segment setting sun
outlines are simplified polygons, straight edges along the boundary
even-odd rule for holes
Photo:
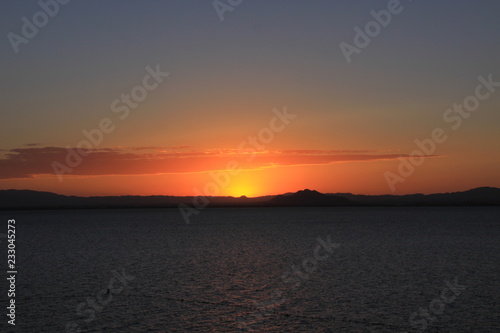
[[[237,197],[245,196],[249,197],[253,197],[263,195],[262,187],[258,183],[257,179],[253,179],[244,174],[242,174],[233,178],[225,189],[222,190],[222,195]]]

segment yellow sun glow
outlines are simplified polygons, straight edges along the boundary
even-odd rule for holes
[[[234,184],[231,184],[227,187],[225,191],[228,196],[238,197],[243,196],[252,197],[257,195],[258,193],[258,189],[256,189],[253,185],[246,182],[238,182]]]

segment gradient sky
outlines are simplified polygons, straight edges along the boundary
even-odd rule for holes
[[[443,119],[443,112],[474,93],[480,75],[500,81],[500,1],[431,0],[401,1],[402,11],[348,64],[338,45],[342,42],[353,44],[355,26],[364,27],[372,18],[369,11],[387,9],[387,1],[341,1],[245,0],[220,20],[210,0],[146,1],[74,0],[62,7],[16,55],[7,36],[11,32],[21,35],[22,17],[30,18],[41,9],[37,1],[2,1],[0,5],[1,55],[0,189],[31,189],[78,195],[155,194],[194,195],[193,188],[203,189],[212,179],[208,172],[226,169],[227,162],[237,160],[243,170],[220,189],[220,195],[255,195],[276,194],[308,188],[324,192],[346,192],[370,194],[392,193],[384,176],[386,172],[398,173],[398,166],[416,147],[414,141],[429,138],[434,128],[443,128],[449,138],[404,181],[395,185],[395,194],[457,191],[482,186],[500,186],[500,131],[500,87],[455,131]],[[51,162],[65,163],[66,147],[74,147],[85,138],[81,131],[96,128],[103,117],[112,119],[115,129],[60,182],[53,172]],[[110,109],[113,101],[142,83],[147,66],[156,67],[171,74],[122,120]],[[281,110],[285,108],[296,117],[248,162],[247,154],[237,150],[240,143],[269,125],[274,109]]]

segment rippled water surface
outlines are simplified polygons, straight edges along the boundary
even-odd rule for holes
[[[2,219],[15,218],[17,222],[18,279],[16,332],[126,332],[231,332],[244,331],[267,332],[415,332],[500,332],[500,209],[492,207],[478,208],[423,207],[419,208],[293,208],[205,209],[187,226],[177,209],[1,212]],[[341,245],[326,249],[320,246],[317,238],[327,241]],[[4,314],[1,331],[8,331]]]

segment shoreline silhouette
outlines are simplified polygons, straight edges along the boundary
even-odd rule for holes
[[[207,207],[345,207],[378,206],[500,206],[500,189],[492,187],[481,187],[465,191],[445,193],[427,194],[383,195],[368,195],[345,193],[321,193],[317,191],[307,189],[296,192],[270,196],[248,197],[244,196],[238,197],[225,196],[207,197],[209,203]],[[177,208],[179,204],[193,206],[193,196],[136,196],[132,195],[118,196],[99,196],[83,197],[62,195],[49,192],[43,192],[28,190],[0,190],[0,210],[69,209],[119,209],[142,208]]]

